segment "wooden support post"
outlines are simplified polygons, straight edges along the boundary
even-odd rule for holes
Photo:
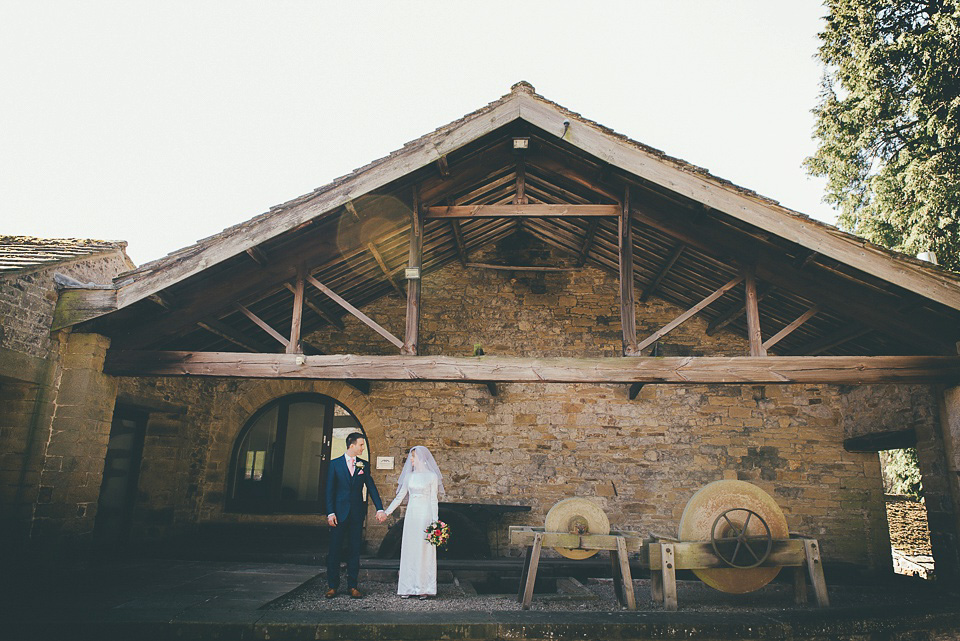
[[[343,322],[338,318],[327,312],[314,301],[308,293],[304,290],[304,304],[319,316],[332,325],[341,330],[345,329]],[[296,289],[294,285],[290,283],[283,283],[283,286],[292,293],[296,294]]]
[[[630,191],[628,186],[624,192],[621,214],[619,218],[619,250],[620,276],[621,320],[623,338],[622,343],[622,352],[624,356],[636,356],[639,352],[636,333],[635,308],[633,264],[633,240],[629,198]]]
[[[610,554],[616,558],[619,565],[619,574],[621,578],[622,591],[624,599],[620,604],[631,610],[636,610],[636,601],[631,569],[629,563],[629,556],[627,550],[626,540],[621,536],[617,536],[616,541],[617,547],[616,551]]]
[[[663,603],[664,599],[663,592],[663,577],[662,568],[655,568],[651,566],[650,569],[650,576],[651,600],[655,602]]]
[[[819,549],[818,541],[814,539],[804,539],[804,545],[807,571],[819,607],[829,607],[829,601]]]
[[[528,610],[532,601],[539,562],[542,548],[543,532],[537,532],[534,537],[529,564],[526,574],[526,579],[524,583],[523,596],[521,604],[523,610]]]
[[[625,591],[624,582],[618,557],[617,550],[610,550],[609,557],[611,565],[611,574],[613,585],[614,595],[618,603],[622,606],[625,600]]]
[[[646,301],[659,287],[663,280],[672,268],[675,263],[679,259],[686,247],[683,243],[679,243],[674,249],[655,277],[647,287],[643,291],[640,297],[641,302]]]
[[[516,194],[514,200],[514,204],[521,205],[525,205],[529,203],[526,195],[526,186],[525,163],[524,159],[520,157],[517,162],[516,171]]]
[[[637,351],[641,350],[653,343],[661,337],[665,335],[716,300],[739,283],[744,277],[741,275],[733,279],[704,299],[696,305],[689,309],[659,330],[648,337],[637,346]]]
[[[301,331],[304,300],[304,270],[300,267],[294,289],[294,295],[291,325],[291,330],[289,342],[286,348],[286,353],[302,353],[301,340]]]
[[[661,565],[663,597],[664,609],[668,611],[676,611],[678,607],[676,575],[675,560],[675,549],[673,544],[665,543],[661,545]]]
[[[755,271],[754,267],[748,267],[745,271],[745,304],[747,320],[750,356],[767,356],[766,350],[763,346],[759,315],[758,301]]]
[[[400,352],[404,355],[418,355],[418,342],[420,311],[420,301],[422,285],[422,256],[423,234],[423,222],[420,209],[419,194],[415,185],[413,191],[413,206],[411,216],[411,229],[410,234],[408,267],[418,271],[417,279],[407,279],[407,298],[405,336]]]
[[[792,575],[794,591],[794,602],[798,605],[804,605],[808,602],[806,578],[807,571],[805,567],[790,567]]]

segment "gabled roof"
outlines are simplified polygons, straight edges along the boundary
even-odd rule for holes
[[[422,206],[507,203],[516,198],[518,176],[526,176],[530,203],[618,204],[625,188],[638,192],[631,200],[638,283],[679,305],[691,306],[746,264],[756,264],[760,280],[773,286],[765,295],[777,302],[764,327],[782,328],[815,302],[826,301],[825,309],[793,339],[829,338],[831,333],[850,330],[867,354],[909,351],[900,338],[936,351],[955,340],[960,308],[960,278],[935,266],[876,246],[628,138],[543,98],[523,81],[502,98],[312,192],[115,279],[116,292],[59,319],[65,325],[98,318],[93,329],[162,342],[162,332],[195,331],[199,313],[212,314],[215,322],[238,325],[222,292],[224,279],[235,278],[232,294],[285,324],[280,309],[289,309],[287,283],[300,262],[357,306],[399,289],[395,276],[405,263],[414,186]],[[441,219],[426,222],[424,272],[442,267],[468,252],[524,230],[553,247],[603,268],[616,270],[617,225],[605,219],[472,219],[457,226]],[[866,333],[844,321],[869,316],[886,338],[859,340]],[[532,147],[523,166],[508,144],[514,136],[529,136]],[[155,319],[158,303],[179,316],[179,325]],[[680,268],[665,278],[658,275],[664,263],[675,261]],[[316,323],[336,321],[318,303]],[[726,312],[718,306],[703,312],[717,323]],[[200,335],[186,341],[196,350],[204,343]],[[263,266],[259,273],[250,272],[253,259]],[[140,347],[142,341],[131,337],[126,343]]]
[[[118,252],[124,252],[128,243],[121,241],[111,241],[71,238],[40,238],[29,236],[0,235],[0,275],[21,272],[98,254]]]

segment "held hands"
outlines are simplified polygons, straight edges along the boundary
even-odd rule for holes
[[[376,514],[376,518],[378,522],[378,523],[382,523],[386,521],[387,519],[387,514],[382,510],[378,510]]]

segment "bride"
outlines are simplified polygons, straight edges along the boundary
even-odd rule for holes
[[[403,598],[417,596],[421,599],[436,595],[437,568],[436,563],[436,547],[427,542],[425,530],[429,524],[438,519],[438,492],[444,493],[442,476],[433,456],[426,446],[415,446],[410,451],[398,481],[398,493],[386,510],[386,514],[392,514],[402,501],[405,495],[410,494],[403,527],[398,587],[397,593]]]

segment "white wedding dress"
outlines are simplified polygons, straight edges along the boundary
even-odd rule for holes
[[[398,587],[397,595],[437,595],[437,582],[436,547],[427,542],[425,530],[429,524],[438,519],[438,480],[436,475],[429,471],[415,471],[399,490],[397,495],[385,512],[389,515],[399,506],[405,495],[410,494],[404,521],[402,537]]]

